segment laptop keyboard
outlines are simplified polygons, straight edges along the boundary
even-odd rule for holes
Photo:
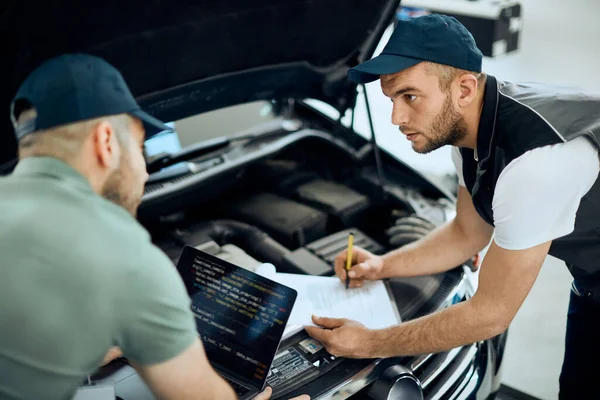
[[[239,396],[241,396],[249,392],[250,390],[244,386],[224,376],[222,377],[232,386],[234,390],[238,395]]]

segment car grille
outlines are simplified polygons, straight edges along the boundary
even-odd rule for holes
[[[415,360],[411,364],[411,368],[415,376],[420,380],[425,398],[429,400],[448,400],[463,391],[473,375],[476,371],[477,363],[477,356],[482,350],[479,343],[476,343],[446,352],[423,356]]]
[[[456,398],[461,392],[465,391],[466,387],[476,381],[472,379],[474,373],[478,373],[478,358],[487,354],[487,342],[480,342],[439,353],[425,355],[413,360],[410,364],[410,368],[415,376],[420,380],[423,391],[424,398],[428,400],[451,400]],[[412,317],[415,318],[441,308],[445,308],[454,304],[465,301],[470,297],[465,287],[466,281],[462,279],[458,285],[447,275],[437,291],[437,299],[430,299],[433,310],[427,310],[428,307],[423,307]]]

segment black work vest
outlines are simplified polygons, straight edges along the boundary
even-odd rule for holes
[[[583,89],[537,84],[519,84],[497,81],[493,76],[489,76],[485,87],[484,102],[478,132],[476,162],[473,150],[462,148],[463,172],[465,183],[478,213],[486,222],[493,226],[492,201],[497,180],[505,166],[526,152],[539,147],[569,141],[584,134],[600,149],[600,93],[586,93]],[[600,301],[600,179],[597,179],[591,189],[582,199],[576,215],[575,228],[573,232],[552,242],[549,253],[565,262],[573,276],[596,300]],[[574,176],[579,171],[573,170]],[[559,187],[562,182],[555,182]]]

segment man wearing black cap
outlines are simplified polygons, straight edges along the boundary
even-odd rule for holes
[[[73,54],[51,59],[36,69],[22,84],[12,104],[11,112],[19,144],[20,160],[12,175],[0,179],[0,276],[0,399],[70,399],[88,373],[92,372],[103,362],[109,349],[120,348],[158,397],[168,399],[236,399],[230,386],[211,368],[198,335],[188,296],[180,277],[169,259],[151,243],[150,236],[134,218],[147,176],[142,150],[144,139],[171,128],[140,110],[119,72],[103,60],[89,55]],[[268,390],[257,397],[264,400],[270,396]]]
[[[495,336],[506,330],[531,288],[547,254],[565,261],[574,278],[567,326],[565,355],[560,381],[560,398],[600,398],[600,388],[595,379],[596,371],[584,361],[600,358],[600,240],[600,189],[598,152],[600,135],[600,94],[571,88],[536,84],[516,84],[500,81],[481,72],[482,55],[469,32],[454,18],[435,14],[400,22],[380,55],[352,69],[348,75],[354,82],[365,83],[380,79],[383,93],[393,101],[392,123],[398,126],[417,152],[426,153],[451,144],[459,178],[456,218],[420,240],[380,257],[361,249],[353,252],[353,266],[349,273],[352,287],[360,286],[366,280],[440,273],[461,264],[490,244],[480,272],[478,289],[473,298],[428,316],[382,330],[371,331],[354,321],[315,317],[315,323],[329,329],[307,327],[308,332],[322,342],[332,354],[353,357],[385,357],[440,352]],[[335,262],[336,273],[344,281],[346,254],[341,252]]]

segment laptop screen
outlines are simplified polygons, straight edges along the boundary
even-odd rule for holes
[[[297,291],[189,246],[185,246],[178,261],[178,268],[192,301],[192,310],[195,315],[199,334],[202,339],[209,361],[215,366],[252,385],[262,389],[278,347],[297,295]]]

